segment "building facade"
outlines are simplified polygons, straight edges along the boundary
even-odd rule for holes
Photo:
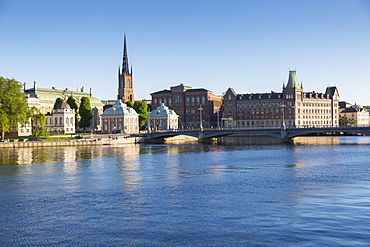
[[[350,120],[355,121],[357,126],[361,127],[365,127],[369,126],[369,112],[363,108],[355,107],[351,107],[347,108],[341,109],[340,114],[340,118],[342,118]]]
[[[124,103],[120,99],[111,107],[106,109],[101,116],[102,122],[102,133],[108,133],[123,132],[127,134],[132,134],[139,133],[139,116],[133,108],[129,107]]]
[[[41,113],[46,114],[51,114],[53,110],[55,102],[58,97],[63,99],[63,100],[67,101],[68,97],[73,96],[79,106],[82,97],[86,97],[90,99],[90,103],[92,110],[93,117],[92,122],[92,128],[95,129],[100,130],[101,128],[100,114],[104,113],[103,112],[103,103],[97,98],[92,96],[92,91],[91,87],[89,93],[84,92],[83,86],[80,91],[72,91],[67,88],[63,90],[57,89],[53,86],[51,89],[45,88],[37,88],[35,81],[32,88],[26,89],[26,83],[24,86],[24,91],[26,94],[25,100],[29,107],[35,106],[39,109]]]
[[[125,102],[129,101],[134,102],[134,96],[133,73],[132,66],[130,70],[129,66],[127,49],[126,38],[126,33],[124,36],[123,61],[122,62],[122,67],[118,67],[118,90],[117,99],[119,100],[123,100],[123,102]]]
[[[191,87],[181,84],[176,86],[170,87],[170,90],[167,89],[151,93],[151,101],[152,109],[155,109],[163,103],[175,111],[179,118],[179,128],[199,128],[200,126],[205,127],[216,127],[219,125],[220,117],[220,110],[222,103],[222,97],[215,95],[209,90],[202,88],[194,89]]]
[[[56,108],[52,110],[52,112],[46,114],[46,122],[44,126],[49,133],[67,134],[71,134],[75,133],[75,110],[70,107],[68,103],[67,103],[63,100],[64,101],[60,102]]]
[[[179,117],[175,112],[175,111],[170,109],[162,103],[161,104],[161,105],[157,107],[158,108],[154,110],[149,113],[148,118],[148,125],[149,131],[166,130],[177,130],[178,128],[178,121]]]
[[[257,93],[238,94],[230,87],[224,95],[223,108],[223,127],[230,127],[274,126],[280,126],[284,125],[292,127],[302,127],[315,126],[330,127],[339,125],[339,115],[338,106],[339,94],[336,87],[327,87],[325,93],[311,92],[303,92],[303,85],[299,85],[297,80],[296,71],[289,71],[289,76],[287,86],[283,85],[283,92]]]

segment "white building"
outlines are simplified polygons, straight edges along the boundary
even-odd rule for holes
[[[121,131],[127,133],[125,134],[139,133],[139,115],[133,108],[129,107],[119,99],[113,106],[109,108],[104,110],[103,114],[101,115],[102,127],[102,133],[110,133],[117,132]]]
[[[150,112],[148,117],[149,127],[150,130],[177,130],[179,125],[178,122],[179,117],[174,110],[169,109],[168,107],[163,104],[165,103],[161,103],[161,105],[157,107],[158,108]]]
[[[53,133],[67,134],[71,134],[75,133],[75,110],[70,107],[68,103],[66,103],[63,99],[58,105],[54,110],[53,108],[52,113],[50,113],[46,114],[46,122],[44,127],[45,127],[48,132]]]

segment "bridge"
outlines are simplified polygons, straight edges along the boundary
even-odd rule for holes
[[[270,127],[267,126],[263,127],[256,127],[234,128],[209,128],[186,130],[163,131],[159,131],[148,133],[145,138],[147,141],[158,139],[162,139],[182,135],[188,136],[195,137],[201,142],[209,139],[232,135],[257,136],[268,136],[276,138],[279,138],[283,141],[288,141],[295,137],[314,134],[339,133],[355,134],[366,135],[370,135],[370,127],[288,127],[272,126]]]

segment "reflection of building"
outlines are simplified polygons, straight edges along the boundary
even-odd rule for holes
[[[119,99],[113,106],[105,110],[101,116],[102,122],[102,133],[111,133],[119,130],[123,131],[127,134],[135,133],[139,133],[139,120],[138,116],[139,116],[133,108],[129,107]]]
[[[36,88],[36,81],[33,87],[28,89],[24,88],[24,92],[26,93],[26,97],[25,101],[28,103],[29,107],[35,106],[44,114],[51,113],[53,109],[55,101],[59,97],[67,101],[69,96],[73,96],[76,101],[77,105],[80,105],[80,101],[82,97],[86,97],[90,99],[90,103],[92,110],[93,117],[92,122],[92,127],[95,129],[100,129],[100,115],[103,111],[103,104],[98,98],[92,97],[92,92],[90,87],[90,93],[83,92],[84,89],[82,87],[80,92],[76,91],[72,91],[67,88],[64,90],[59,90],[54,87],[50,89],[44,88]]]
[[[296,75],[296,71],[290,71],[287,86],[283,85],[283,91],[279,93],[272,91],[269,93],[260,93],[238,94],[231,88],[228,89],[224,96],[223,114],[224,126],[229,127],[258,126],[278,126],[283,124],[291,126],[337,126],[339,123],[339,117],[338,106],[339,94],[336,87],[327,87],[325,93],[307,92],[303,92],[303,86],[298,84]]]
[[[128,57],[126,41],[126,34],[124,37],[124,45],[123,58],[122,67],[118,69],[118,92],[117,99],[119,100],[123,100],[123,102],[125,102],[129,101],[134,102],[134,96],[133,75],[133,71],[129,69]]]
[[[180,128],[195,127],[200,127],[200,114],[201,114],[204,127],[218,126],[218,112],[222,103],[222,97],[214,95],[212,92],[203,88],[193,89],[191,87],[180,84],[180,85],[171,87],[170,90],[163,90],[155,92],[151,94],[152,98],[151,102],[152,104],[152,109],[154,109],[163,103],[175,111],[179,116]]]
[[[50,113],[46,114],[46,120],[45,127],[49,133],[50,132],[65,134],[70,134],[75,133],[75,110],[70,107],[68,103],[66,103],[63,99],[63,101],[59,103],[57,107]]]
[[[161,105],[157,107],[158,108],[150,112],[148,117],[149,127],[152,130],[174,130],[178,129],[178,117],[179,117],[174,111],[170,109],[162,103],[161,104]]]
[[[369,112],[362,108],[356,107],[350,107],[348,108],[340,109],[340,117],[342,118],[351,120],[356,122],[357,126],[363,127],[365,126],[369,126]]]

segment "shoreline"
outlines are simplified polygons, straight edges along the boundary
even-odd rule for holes
[[[139,137],[134,138],[119,138],[115,139],[111,138],[91,139],[70,140],[66,141],[49,141],[45,142],[41,141],[14,142],[0,142],[0,148],[23,148],[46,147],[52,147],[75,146],[83,146],[100,145],[104,145],[127,144],[134,144],[142,141],[143,138]]]

